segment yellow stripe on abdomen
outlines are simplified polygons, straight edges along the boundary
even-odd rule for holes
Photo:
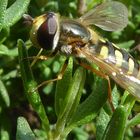
[[[132,74],[134,70],[134,64],[135,66],[133,59],[131,58],[129,58],[128,63],[128,74]]]
[[[108,58],[108,53],[109,51],[107,46],[102,46],[100,52],[100,56],[104,59]]]
[[[116,66],[121,67],[122,65],[123,60],[123,56],[121,52],[119,50],[115,50],[115,54],[116,62]]]

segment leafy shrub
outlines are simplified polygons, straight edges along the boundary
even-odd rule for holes
[[[66,0],[56,1],[58,0],[23,0],[25,1],[19,0],[1,0],[0,5],[0,73],[0,139],[3,140],[15,139],[20,140],[26,139],[30,140],[37,139],[43,140],[47,139],[51,140],[52,139],[76,139],[82,140],[89,139],[95,139],[95,135],[97,140],[119,140],[123,139],[128,140],[132,139],[134,140],[140,138],[140,134],[136,133],[137,127],[140,121],[139,104],[128,92],[123,90],[114,83],[112,85],[113,104],[116,109],[113,113],[107,101],[107,96],[108,88],[107,81],[99,77],[91,72],[79,67],[71,57],[68,62],[68,66],[63,77],[63,79],[57,82],[47,84],[46,86],[39,88],[39,91],[36,90],[38,83],[55,78],[66,58],[63,56],[57,56],[46,61],[38,61],[33,67],[29,66],[31,61],[30,56],[36,56],[39,50],[33,47],[32,46],[29,40],[29,27],[27,27],[23,24],[22,15],[27,12],[34,17],[51,10],[69,18],[75,18],[78,16],[77,9],[77,1],[75,0],[70,1]],[[122,31],[120,31],[109,33],[103,31],[99,31],[102,36],[104,36],[121,47],[131,52],[137,60],[139,52],[132,49],[139,44],[139,39],[140,13],[139,15],[140,4],[139,0],[132,1],[128,0],[129,1],[119,0],[128,6],[129,14],[129,25]],[[87,0],[86,3],[87,7],[87,11],[97,4],[103,1],[101,0]],[[43,51],[44,55],[47,55],[47,52]],[[130,128],[133,126],[137,126],[134,128]]]

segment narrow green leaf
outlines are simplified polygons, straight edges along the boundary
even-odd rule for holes
[[[11,124],[12,126],[11,122],[11,119],[9,119],[9,114],[7,113],[10,113],[6,111],[8,110],[1,108],[3,109],[1,113],[0,111],[0,140],[10,140]]]
[[[84,81],[82,80],[85,80],[85,74],[82,68],[78,68],[75,73],[70,84],[70,86],[67,92],[67,95],[63,102],[63,111],[61,115],[62,116],[58,116],[61,118],[63,116],[69,117],[73,114],[70,113],[74,113],[74,112],[76,108],[78,103],[80,98],[78,94],[80,90],[80,95],[81,93],[81,85],[83,85]],[[77,100],[76,96],[77,98],[78,96],[78,100]],[[78,102],[77,104],[76,100],[77,101],[78,101]]]
[[[115,108],[117,108],[119,102],[120,96],[118,89],[117,91],[117,86],[115,85],[112,91],[112,99],[114,107]]]
[[[74,82],[76,87],[80,89],[77,90],[77,94],[75,88],[71,89],[71,93],[74,92],[74,93],[73,97],[75,94],[75,99],[73,100],[73,104],[67,118],[68,118],[67,121],[68,124],[70,120],[71,122],[71,119],[75,112],[79,104],[79,102],[81,97],[82,91],[84,87],[86,75],[86,73],[85,69],[81,68],[78,68],[75,73],[73,79]]]
[[[118,47],[125,49],[123,48],[128,49],[136,42],[133,40],[129,40],[129,41],[118,44],[117,43]]]
[[[107,95],[108,85],[106,80],[102,79],[99,78],[99,80],[98,78],[96,82],[95,80],[94,89],[94,90],[90,96],[89,94],[89,96],[83,103],[79,105],[76,111],[72,117],[71,121],[69,125],[70,126],[66,126],[68,127],[66,128],[64,133],[67,135],[67,133],[68,133],[75,127],[79,125],[82,125],[89,122],[90,121],[95,118],[95,117],[98,113],[101,108],[105,103],[107,100],[108,95],[107,97]]]
[[[110,116],[106,113],[104,109],[101,109],[99,116],[97,117],[96,130],[96,138],[97,140],[101,140],[103,136],[105,130],[107,126],[110,119]]]
[[[8,0],[0,0],[0,31],[1,31],[3,24],[4,17],[6,9],[8,2]]]
[[[0,22],[0,32],[2,29],[2,24]]]
[[[68,122],[75,111],[79,102],[81,95],[81,89],[82,89],[84,85],[85,75],[85,70],[84,72],[83,68],[79,67],[74,74],[74,75],[71,82],[68,90],[66,94],[67,95],[64,99],[62,103],[63,109],[62,107],[62,112],[63,113],[59,114],[57,123],[56,124],[55,138],[58,138],[63,132],[63,130],[65,126]],[[62,137],[61,139],[63,139]]]
[[[8,131],[5,130],[1,128],[0,137],[1,135],[1,140],[10,140],[10,137]]]
[[[58,117],[60,113],[61,114],[63,109],[63,105],[62,107],[63,101],[67,95],[67,92],[72,79],[73,62],[73,60],[71,57],[68,62],[68,65],[66,70],[61,81],[60,79],[57,83],[55,95],[55,108],[56,114]]]
[[[0,44],[4,42],[7,38],[10,32],[9,28],[2,28],[2,30],[0,32]]]
[[[9,50],[8,49],[5,45],[1,44],[0,47],[0,55],[7,55]]]
[[[76,140],[89,140],[89,134],[82,128],[84,127],[76,127],[76,129],[75,127],[73,131],[72,131],[76,136]]]
[[[127,115],[125,107],[121,106],[119,106],[115,111],[107,127],[103,136],[102,140],[123,140],[125,128],[126,125]]]
[[[0,55],[2,55],[13,56],[13,57],[18,55],[18,48],[10,49],[8,49],[8,47],[2,44],[0,46]]]
[[[0,81],[0,97],[1,95],[0,99],[1,97],[3,101],[7,108],[8,107],[10,106],[10,99],[7,91],[6,88],[1,80]]]
[[[123,104],[123,106],[124,106],[128,116],[130,115],[128,114],[130,114],[133,107],[135,103],[136,99],[135,97],[130,94],[129,93],[125,100]],[[125,92],[127,92],[126,90]],[[124,96],[125,96],[125,95],[124,94]]]
[[[17,0],[6,10],[3,23],[3,27],[10,27],[18,21],[26,11],[28,6],[30,2],[30,0]]]
[[[97,81],[95,81],[94,90],[90,96],[89,94],[89,97],[81,104],[79,106],[71,122],[72,123],[78,123],[78,125],[80,125],[88,122],[92,120],[97,114],[99,110],[105,103],[107,99],[107,87],[108,89],[107,81],[103,79],[97,79]],[[103,88],[100,88],[101,87]]]
[[[26,96],[29,101],[34,109],[38,114],[42,122],[42,124],[48,133],[49,129],[49,121],[46,115],[45,110],[41,101],[41,99],[37,90],[36,91],[37,84],[34,79],[31,69],[29,61],[27,58],[28,56],[24,42],[20,40],[18,40],[18,44],[19,58],[20,67],[23,83],[25,90]]]
[[[140,124],[140,114],[139,112],[136,116],[129,121],[128,120],[127,127],[127,128],[132,127],[138,124]]]
[[[54,73],[58,73],[60,69],[60,63],[57,61],[56,60],[53,64],[53,71]]]
[[[8,80],[12,78],[18,77],[17,76],[18,71],[16,70],[12,70],[14,71],[11,71],[8,73],[2,76],[2,78],[1,78],[3,81]]]
[[[36,139],[34,134],[31,129],[28,123],[25,118],[21,117],[19,117],[17,121],[17,129],[16,136],[16,140],[35,140]]]

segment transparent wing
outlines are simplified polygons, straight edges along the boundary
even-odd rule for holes
[[[124,72],[119,68],[112,64],[108,62],[105,62],[101,57],[94,55],[89,51],[88,50],[84,50],[84,48],[83,46],[83,50],[79,50],[79,53],[82,53],[85,57],[86,55],[86,59],[90,61],[88,62],[92,62],[94,63],[99,67],[110,77],[123,88],[130,92],[133,95],[139,99],[140,99],[140,80],[136,77],[135,77],[132,75],[126,75],[128,74]],[[114,61],[113,59],[112,62]]]
[[[93,25],[93,24],[99,27],[104,30],[109,31],[121,30],[122,29],[127,26],[128,20],[128,11],[125,5],[119,2],[115,1],[111,1],[111,2],[102,3],[102,4],[96,7],[88,12],[82,16],[80,17],[80,21],[84,23],[86,25]]]
[[[128,91],[137,98],[140,99],[140,80],[133,76],[122,74],[118,72],[116,72],[116,76],[109,76],[113,78],[111,79],[114,79],[116,82],[117,83],[123,88],[127,90]]]

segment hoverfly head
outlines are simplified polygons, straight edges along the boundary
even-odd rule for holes
[[[38,47],[41,48],[48,50],[55,50],[56,47],[58,43],[59,37],[59,15],[52,12],[49,12],[45,14],[35,18],[32,23],[32,28],[30,34],[30,38],[33,44]]]

